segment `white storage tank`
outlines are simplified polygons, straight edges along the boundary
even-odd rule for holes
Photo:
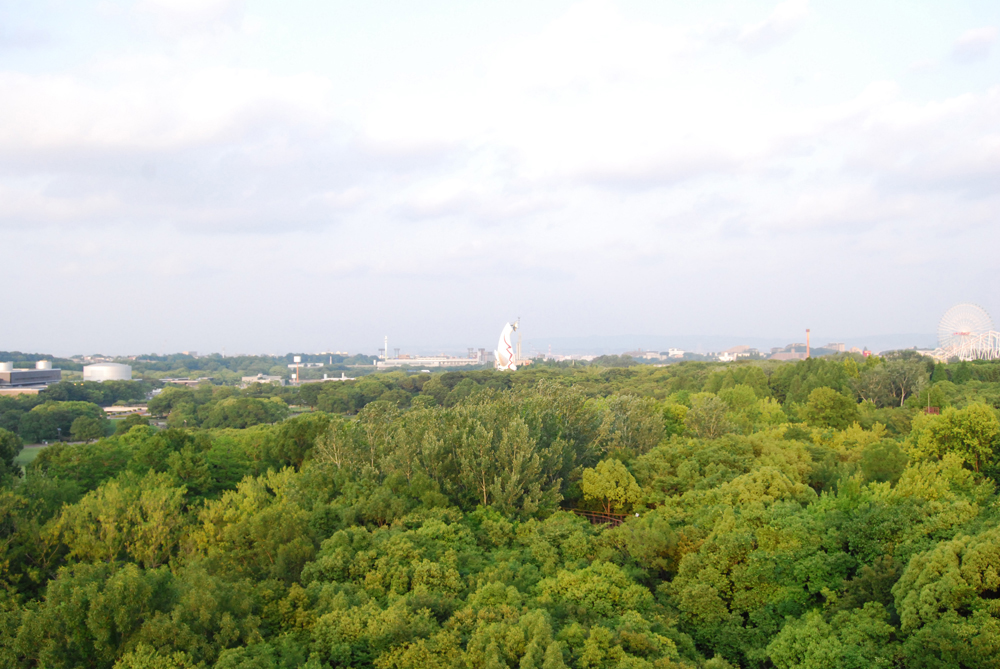
[[[14,367],[13,366],[13,362],[0,362],[0,372],[9,372],[13,371]]]
[[[99,363],[83,367],[83,380],[99,382],[109,380],[131,380],[131,374],[132,370],[129,365],[114,363]]]
[[[36,361],[36,370],[52,370],[52,365],[51,361],[44,360]]]

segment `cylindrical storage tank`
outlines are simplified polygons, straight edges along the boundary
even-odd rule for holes
[[[0,362],[0,372],[9,372],[13,371],[13,362]]]
[[[51,361],[44,360],[36,361],[36,370],[52,370],[52,365]]]
[[[83,367],[83,380],[99,382],[109,380],[131,380],[131,366],[117,363],[99,363]]]

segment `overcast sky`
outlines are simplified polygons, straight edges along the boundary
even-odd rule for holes
[[[958,302],[976,302],[1000,318],[1000,3],[923,1],[653,2],[431,2],[393,1],[243,2],[236,0],[6,1],[0,11],[0,350],[119,354],[184,350],[242,352],[345,350],[374,353],[387,333],[393,348],[494,346],[503,322],[521,317],[526,339],[624,335],[729,335],[798,341],[809,326],[816,342],[876,334],[934,333],[943,310]]]

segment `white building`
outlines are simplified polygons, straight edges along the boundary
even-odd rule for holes
[[[132,367],[128,365],[116,363],[99,363],[83,367],[83,381],[89,381],[100,382],[112,380],[131,380]]]
[[[266,383],[275,384],[281,386],[285,385],[284,379],[280,376],[270,375],[265,375],[260,373],[254,376],[243,376],[241,382],[241,387],[246,387],[252,384],[259,383]]]

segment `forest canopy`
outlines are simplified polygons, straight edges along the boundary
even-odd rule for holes
[[[1000,667],[1000,512],[995,481],[1000,470],[1000,363],[941,363],[903,353],[879,358],[846,355],[798,362],[684,363],[668,366],[529,367],[510,374],[483,370],[429,374],[399,372],[297,386],[167,386],[147,401],[152,417],[108,422],[101,407],[148,396],[154,388],[144,382],[98,389],[70,383],[29,399],[0,397],[0,665],[7,667],[206,668],[352,667],[629,668]],[[16,463],[25,443],[54,439],[24,468]]]

